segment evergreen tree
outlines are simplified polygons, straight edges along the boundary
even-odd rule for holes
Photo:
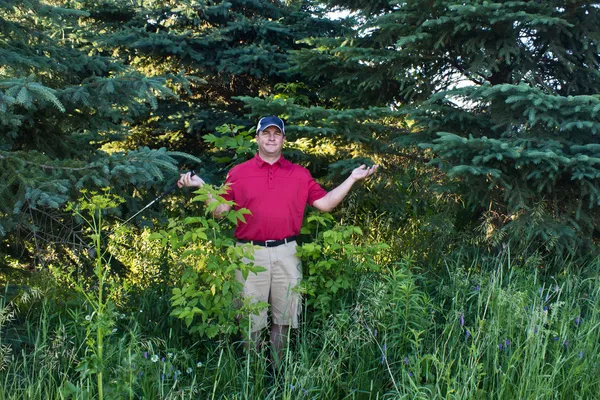
[[[548,249],[559,252],[576,250],[581,244],[590,242],[599,219],[600,148],[595,137],[600,125],[599,71],[600,51],[600,3],[591,1],[448,1],[444,0],[391,2],[332,0],[327,4],[351,9],[362,23],[354,36],[318,42],[322,46],[300,52],[297,66],[311,79],[323,85],[320,91],[341,105],[350,108],[386,105],[413,119],[423,147],[430,150],[434,158],[431,162],[462,183],[463,193],[471,205],[486,210],[486,235],[498,243],[514,238],[523,243],[535,238]],[[399,138],[397,144],[416,142]]]
[[[169,174],[172,178],[177,171],[177,156],[190,157],[160,149],[141,148],[127,152],[112,151],[108,144],[127,135],[131,126],[139,119],[146,118],[157,103],[157,98],[176,96],[167,86],[165,77],[147,77],[114,57],[95,51],[95,42],[100,34],[90,22],[90,12],[39,2],[3,1],[0,22],[0,143],[0,235],[5,246],[14,238],[18,244],[23,240],[36,248],[29,248],[30,253],[39,255],[46,246],[55,242],[77,242],[82,239],[72,236],[76,230],[71,217],[63,213],[64,203],[77,198],[80,189],[109,187],[130,199],[134,188],[144,189],[161,181]],[[171,76],[171,80],[177,84],[186,84],[185,78]]]
[[[247,119],[242,103],[235,96],[257,97],[271,94],[275,85],[295,80],[295,76],[289,72],[288,51],[308,46],[298,41],[309,36],[339,35],[342,31],[340,24],[311,14],[309,2],[301,1],[287,5],[277,0],[183,1],[174,5],[171,1],[153,0],[135,6],[128,2],[107,1],[104,12],[92,15],[98,22],[98,28],[108,33],[96,47],[100,51],[116,55],[147,76],[171,74],[193,78],[188,87],[182,87],[177,93],[179,97],[159,102],[150,119],[136,126],[130,145],[159,145],[174,149],[181,149],[201,156],[212,148],[201,139],[204,135],[215,132],[216,128],[225,123],[250,127],[256,123],[255,118]]]
[[[218,168],[209,162],[213,148],[201,138],[224,123],[252,126],[256,121],[245,117],[241,102],[232,98],[238,95],[258,96],[271,93],[275,84],[295,79],[288,69],[288,50],[307,47],[297,41],[309,35],[338,35],[341,31],[340,24],[309,14],[310,4],[303,2],[287,4],[268,0],[202,1],[156,1],[134,2],[122,0],[90,1],[1,1],[5,12],[0,20],[3,37],[0,42],[0,105],[2,137],[0,159],[3,167],[0,234],[25,239],[40,252],[43,242],[72,240],[77,227],[61,210],[66,201],[76,198],[81,188],[111,187],[129,200],[123,215],[132,215],[176,177],[176,156],[187,157],[180,150],[200,156],[187,158],[189,165],[201,163],[203,176],[215,174]],[[149,149],[167,147],[170,151]],[[164,183],[148,188],[159,181]]]

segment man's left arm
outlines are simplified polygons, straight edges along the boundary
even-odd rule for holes
[[[313,206],[319,210],[325,212],[331,211],[343,200],[350,190],[355,182],[365,179],[375,173],[378,167],[377,164],[369,168],[364,164],[352,171],[351,175],[341,184],[329,192],[323,197],[313,202]]]

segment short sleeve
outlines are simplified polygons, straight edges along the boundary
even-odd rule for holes
[[[320,199],[326,195],[327,193],[313,178],[309,174],[308,191],[308,201],[307,201],[310,206],[312,206],[314,202]]]

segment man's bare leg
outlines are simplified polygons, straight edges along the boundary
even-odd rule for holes
[[[276,356],[276,361],[279,365],[282,359],[282,353],[285,346],[287,344],[289,331],[289,325],[281,325],[273,324],[271,330],[271,343]]]
[[[248,350],[253,349],[257,352],[261,351],[260,350],[260,341],[261,333],[262,331],[258,330],[260,331],[251,332],[247,340],[244,340],[244,347]]]

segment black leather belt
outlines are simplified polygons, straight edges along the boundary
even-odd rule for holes
[[[243,243],[251,243],[255,245],[266,247],[274,247],[291,242],[296,240],[297,238],[296,236],[293,236],[279,240],[275,240],[257,241],[251,240],[237,239],[238,242]]]

